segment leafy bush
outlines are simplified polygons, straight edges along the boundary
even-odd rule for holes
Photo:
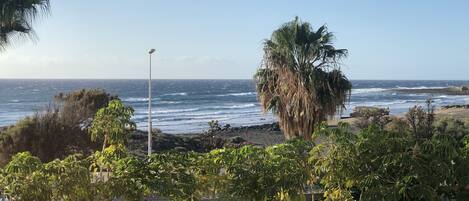
[[[367,200],[432,200],[443,198],[463,200],[468,198],[466,189],[469,185],[469,137],[466,133],[459,142],[450,134],[436,132],[431,138],[419,142],[408,128],[404,133],[380,128],[372,125],[356,134],[350,133],[347,125],[341,124],[335,130],[323,127],[314,134],[324,136],[325,142],[314,147],[312,143],[300,140],[294,141],[265,148],[248,146],[237,149],[228,148],[215,150],[205,154],[172,152],[154,154],[147,158],[116,154],[126,151],[108,146],[106,150],[84,159],[77,156],[73,156],[43,164],[38,158],[26,153],[18,153],[10,163],[1,170],[0,185],[0,195],[6,196],[14,200],[109,200],[113,198],[119,198],[123,200],[141,200],[145,197],[152,196],[164,197],[173,200],[199,200],[203,199],[226,200],[305,200],[304,190],[307,185],[317,184],[325,190],[324,196],[330,200],[350,200],[354,199]]]
[[[55,103],[60,109],[60,115],[65,123],[68,125],[78,126],[82,128],[89,128],[96,112],[101,108],[106,107],[111,100],[118,99],[117,96],[113,96],[109,94],[105,91],[101,89],[80,89],[82,90],[73,91],[69,93],[60,93],[54,97]]]
[[[318,184],[323,186],[325,191],[324,196],[330,200],[350,200],[354,199],[367,200],[429,200],[452,199],[465,200],[468,192],[463,189],[468,187],[469,183],[467,170],[469,162],[468,158],[463,154],[464,149],[451,134],[443,133],[437,133],[427,138],[422,138],[418,135],[414,135],[410,126],[404,130],[388,130],[372,125],[356,134],[350,133],[345,125],[341,125],[336,129],[323,129],[315,134],[323,136],[327,139],[322,145],[315,147],[311,153],[311,162],[315,165],[316,174],[321,177]],[[359,193],[353,195],[354,191]]]
[[[358,121],[356,123],[357,127],[360,128],[365,128],[372,124],[379,125],[380,127],[384,127],[385,125],[391,121],[389,114],[389,110],[388,108],[368,107],[356,107],[350,115],[352,117],[357,117]]]
[[[297,140],[286,143],[264,148],[251,146],[247,146],[237,149],[219,149],[206,154],[202,164],[198,163],[205,173],[205,178],[209,178],[209,182],[214,182],[211,189],[221,197],[242,200],[278,200],[297,199],[303,196],[305,185],[311,180],[310,169],[307,162],[309,150],[313,147],[312,143],[301,140]],[[200,174],[198,179],[200,182]]]
[[[444,118],[435,122],[434,127],[435,132],[438,133],[443,134],[447,134],[453,136],[457,141],[461,141],[464,136],[466,136],[469,132],[469,125],[462,121],[457,119],[448,118]]]
[[[0,196],[4,195],[13,200],[110,200],[115,197],[125,200],[140,200],[149,195],[164,197],[174,200],[199,200],[205,198],[228,200],[286,200],[300,198],[303,194],[304,187],[310,179],[309,168],[307,161],[311,143],[302,141],[295,141],[266,148],[247,146],[240,149],[222,149],[203,154],[174,152],[155,154],[143,159],[132,156],[117,158],[112,154],[111,146],[105,149],[108,154],[98,152],[94,155],[81,160],[78,156],[70,156],[63,160],[56,160],[44,164],[37,158],[26,152],[17,154],[3,170],[0,179]]]
[[[96,114],[89,130],[90,131],[91,139],[94,141],[102,141],[103,145],[102,150],[104,151],[108,144],[111,145],[119,145],[117,144],[125,145],[129,136],[130,132],[136,127],[134,122],[130,120],[134,111],[130,106],[126,106],[119,100],[112,100],[107,106],[102,108],[98,110]]]
[[[150,173],[148,176],[148,180],[147,185],[151,193],[162,196],[171,198],[173,200],[191,200],[195,199],[195,193],[197,185],[197,181],[194,172],[194,168],[196,163],[197,155],[189,153],[181,153],[173,152],[175,153],[159,154],[155,154],[149,157],[147,167]]]
[[[209,136],[213,136],[216,132],[222,130],[222,128],[218,120],[212,120],[208,122],[209,127],[208,130],[205,131],[204,134]]]
[[[148,192],[148,188],[146,184],[148,182],[146,176],[150,174],[150,171],[146,168],[148,167],[145,161],[134,157],[129,157],[116,161],[116,162],[113,168],[113,173],[107,182],[102,185],[107,185],[110,193],[110,197],[121,197],[125,200],[139,201],[143,200],[144,194]]]
[[[109,101],[116,98],[99,89],[91,89],[89,90],[81,90],[65,94],[60,94],[56,96],[56,101],[51,105],[47,107],[45,111],[38,112],[34,115],[21,120],[16,124],[0,132],[0,166],[6,164],[14,154],[25,151],[29,151],[35,156],[39,157],[41,161],[46,162],[51,161],[57,158],[64,158],[68,155],[78,153],[89,155],[99,146],[90,140],[88,130],[94,115],[100,108],[107,105]]]
[[[38,113],[31,117],[28,117],[20,121],[14,126],[9,127],[4,131],[0,133],[0,165],[5,164],[10,160],[11,156],[18,152],[27,151],[38,157],[45,162],[53,160],[56,158],[63,158],[70,154],[79,153],[87,154],[91,153],[90,150],[93,146],[87,133],[83,131],[71,128],[71,127],[63,122],[57,111],[49,110],[43,113]]]
[[[63,124],[59,121],[57,112],[51,111],[44,114],[37,114],[32,117],[28,117],[20,121],[14,126],[8,128],[0,134],[0,164],[6,164],[14,154],[25,150],[30,151],[47,162],[58,157],[60,153],[72,154],[66,150],[71,149],[63,146],[65,144],[69,144],[70,140],[74,140],[72,135],[68,138],[64,136],[65,132]]]
[[[78,155],[72,155],[62,160],[55,160],[50,162],[43,165],[43,169],[41,171],[45,176],[48,180],[48,185],[52,190],[52,200],[94,200],[93,197],[92,190],[91,179],[89,171],[89,161],[80,159],[82,158]]]
[[[43,172],[43,166],[39,158],[33,156],[29,153],[25,152],[24,153],[20,153],[14,156],[8,165],[6,165],[2,172],[0,179],[0,185],[3,196],[10,200],[26,201],[37,200],[51,200],[52,196],[52,191],[53,189],[48,186],[49,180]]]

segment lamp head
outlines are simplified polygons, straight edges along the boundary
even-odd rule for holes
[[[155,52],[155,49],[150,49],[149,52],[149,54],[151,54]]]

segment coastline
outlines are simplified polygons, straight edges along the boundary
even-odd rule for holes
[[[283,134],[278,125],[279,124],[275,122],[270,124],[265,124],[226,128],[221,128],[210,133],[205,132],[191,133],[183,133],[171,134],[162,132],[154,133],[153,142],[153,147],[155,152],[168,151],[183,151],[208,152],[214,149],[226,147],[238,147],[246,145],[267,146],[282,143],[286,141]],[[450,117],[469,122],[469,105],[453,105],[449,106],[443,106],[435,111],[436,118],[445,118]],[[132,133],[128,142],[129,149],[133,154],[142,156],[146,154],[147,146],[147,131],[137,130]],[[335,127],[340,122],[345,122],[352,125],[351,129],[354,129],[353,125],[358,117],[346,117],[348,118],[329,120],[327,122],[330,127]],[[14,125],[0,127],[0,132],[4,130]],[[390,115],[396,117],[403,117],[403,115]]]
[[[274,123],[270,124],[266,124],[249,126],[235,127],[214,131],[211,133],[203,132],[197,133],[183,134],[153,133],[153,151],[159,152],[164,151],[183,151],[208,152],[214,149],[226,147],[238,147],[246,145],[267,146],[286,142],[282,132],[278,127],[278,123]],[[128,145],[129,150],[134,154],[138,156],[142,156],[146,154],[147,146],[147,131],[136,130],[131,136]]]
[[[459,87],[454,87],[434,88],[405,88],[391,89],[391,91],[400,92],[400,93],[417,94],[433,94],[452,95],[469,95],[469,88],[466,86],[463,86]]]
[[[249,145],[266,146],[282,143],[286,141],[277,123],[267,124],[249,126],[235,127],[216,131],[209,135],[203,132],[186,134],[184,133],[176,134],[158,133],[154,134],[153,142],[154,146],[154,151],[184,151],[207,152],[213,149],[227,147],[237,147],[249,144]],[[438,108],[435,113],[437,119],[450,117],[464,121],[469,121],[469,105],[455,105]],[[146,143],[147,138],[146,131],[136,131],[132,136],[129,145],[129,147],[135,155],[145,155]],[[355,130],[354,123],[358,118],[356,116],[335,120],[328,120],[329,127],[335,127],[340,122],[345,122],[351,125],[352,131]],[[389,115],[394,117],[403,118],[403,115]]]

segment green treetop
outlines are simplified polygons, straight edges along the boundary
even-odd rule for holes
[[[107,107],[101,108],[96,114],[91,126],[90,131],[91,137],[93,141],[103,140],[103,151],[109,145],[122,145],[126,143],[129,134],[131,130],[135,128],[135,123],[131,119],[134,111],[132,107],[124,106],[120,100],[112,100]]]

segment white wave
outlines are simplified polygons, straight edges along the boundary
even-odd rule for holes
[[[389,105],[387,106],[392,105],[397,105],[409,103],[412,101],[408,100],[400,100],[398,101],[392,101],[382,104],[385,105]]]
[[[182,92],[180,93],[174,93],[164,94],[161,96],[187,96],[187,93],[186,92]]]
[[[412,97],[421,97],[426,98],[429,96],[426,94],[422,93],[418,93],[416,94],[405,94],[405,96]],[[402,93],[401,95],[403,95]]]
[[[237,105],[223,106],[217,106],[213,108],[220,109],[236,109],[247,108],[254,107],[257,105],[253,103],[249,103],[251,104],[241,104]]]
[[[179,113],[179,115],[190,117],[199,116],[205,116],[224,115],[229,115],[248,114],[260,114],[262,110],[258,109],[250,110],[252,109],[248,110],[219,110],[210,112],[205,110],[201,110],[196,112],[186,113]],[[166,117],[174,116],[175,115],[162,115]]]
[[[127,98],[123,98],[122,101],[127,102],[148,102],[148,98],[138,97],[129,97]],[[170,104],[174,104],[182,102],[180,101],[160,101],[161,99],[162,98],[152,97],[152,102],[156,101],[156,103]]]
[[[256,105],[252,103],[250,104],[236,105],[230,106],[230,108],[246,108],[253,107]]]
[[[350,105],[348,105],[352,107],[361,106],[371,106],[384,107],[396,105],[400,105],[414,103],[418,101],[416,100],[394,100],[396,101],[392,101],[374,102],[350,102]]]
[[[441,99],[437,99],[439,98],[435,99],[432,99],[432,101],[435,105],[435,102],[437,104],[445,102]]]
[[[447,87],[429,87],[425,86],[413,87],[398,87],[400,86],[396,87],[396,89],[411,89],[409,90],[418,89],[440,89],[449,88]]]
[[[176,113],[191,112],[201,110],[198,108],[190,108],[186,109],[177,109],[161,110],[153,111],[153,113],[160,113],[164,114],[169,113]]]
[[[183,102],[181,101],[159,101],[156,103],[169,104],[177,104]]]
[[[184,116],[178,116],[166,118],[158,119],[161,121],[184,121],[197,120],[206,119],[208,122],[208,120],[224,118],[228,118],[228,116],[222,115],[207,115],[205,116],[194,116],[190,117]]]
[[[152,111],[152,113],[154,113],[163,115],[167,116],[171,116],[176,113],[180,115],[190,116],[209,115],[231,114],[246,113],[259,113],[262,111],[259,109],[249,109],[247,108],[252,108],[256,106],[256,104],[239,104],[241,105],[221,106],[208,107],[196,108],[176,109],[172,109]],[[146,109],[141,110],[136,111],[137,116],[138,115],[146,115],[147,113]],[[238,109],[236,110],[229,110],[231,109]],[[239,109],[245,109],[243,110],[237,110]]]
[[[357,89],[352,89],[352,94],[356,94],[371,93],[379,92],[388,90],[389,89],[379,88],[359,88]]]
[[[255,92],[245,92],[241,93],[232,93],[226,94],[216,95],[221,97],[228,96],[243,96],[254,95],[258,94]]]
[[[143,102],[148,101],[148,98],[143,98],[139,97],[141,98],[135,97],[130,97],[128,98],[123,98],[122,100],[125,102]]]

